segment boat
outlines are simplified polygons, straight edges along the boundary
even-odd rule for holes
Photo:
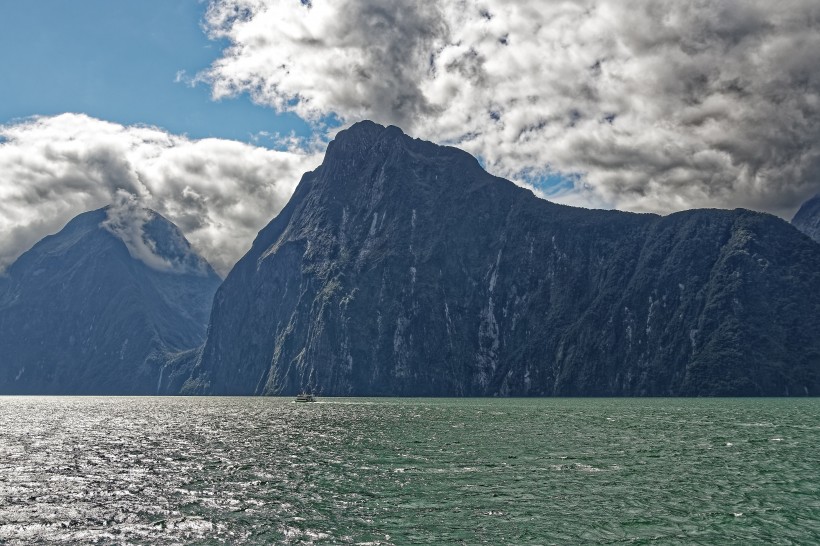
[[[295,402],[315,402],[315,399],[312,394],[306,393],[307,392],[302,392],[296,397]]]

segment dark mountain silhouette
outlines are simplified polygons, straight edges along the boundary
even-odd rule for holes
[[[164,364],[170,354],[198,346],[203,342],[212,298],[220,280],[208,263],[193,252],[181,232],[163,217],[150,211],[140,210],[137,224],[129,223],[128,214],[111,217],[107,208],[81,214],[68,223],[59,233],[43,239],[11,265],[0,283],[0,394],[156,394],[161,380]]]
[[[475,159],[463,151],[409,138],[398,129],[363,121],[337,135],[320,167],[304,176],[287,206],[259,235],[216,293],[207,341],[201,351],[185,354],[173,381],[190,372],[182,392],[217,394],[292,394],[304,388],[328,395],[820,395],[820,247],[778,218],[745,210],[695,210],[665,216],[574,208],[549,203],[510,182],[487,174]]]

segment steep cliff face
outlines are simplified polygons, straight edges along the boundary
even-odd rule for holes
[[[792,220],[792,225],[816,241],[820,243],[820,195],[816,195],[804,203],[797,212]]]
[[[216,294],[207,341],[182,392],[224,394],[292,394],[304,388],[328,395],[820,395],[820,248],[778,218],[748,211],[697,210],[664,217],[566,207],[546,202],[512,183],[489,175],[465,152],[409,138],[396,128],[362,122],[337,135],[319,169],[305,175],[287,207],[259,234],[248,254],[238,263]]]
[[[194,347],[203,343],[212,297],[221,280],[206,262],[194,253],[178,229],[158,214],[140,210],[140,222],[135,226],[128,218],[112,217],[109,209],[101,209],[77,216],[57,234],[45,238],[10,266],[0,286],[0,394],[156,394],[162,381],[163,365],[169,354]]]

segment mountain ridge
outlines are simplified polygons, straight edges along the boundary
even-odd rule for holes
[[[258,234],[250,251],[237,263],[215,295],[208,337],[181,392],[192,394],[291,394],[306,388],[332,395],[769,395],[818,394],[820,347],[812,334],[818,331],[820,252],[779,218],[750,211],[695,210],[665,216],[573,208],[538,199],[530,191],[486,173],[468,153],[405,136],[398,128],[363,122],[337,134],[320,167],[304,175],[288,205]],[[767,299],[749,287],[768,289]]]
[[[180,260],[194,269],[175,271],[159,269],[132,255],[127,243],[105,225],[113,208],[106,207],[78,215],[56,234],[45,237],[8,267],[0,293],[0,392],[7,394],[155,394],[165,361],[170,354],[197,346],[203,342],[213,292],[221,281],[205,260],[195,254],[177,227],[155,212],[141,213],[144,224],[132,226],[149,248],[164,250],[168,254],[156,256],[162,260]]]

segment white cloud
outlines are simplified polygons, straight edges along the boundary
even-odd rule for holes
[[[150,267],[162,271],[172,271],[176,270],[173,264],[158,253],[155,241],[145,235],[145,225],[150,222],[153,216],[150,210],[142,207],[135,196],[123,190],[117,190],[113,204],[107,209],[106,220],[102,222],[102,226],[123,241],[132,257],[141,261]]]
[[[815,0],[724,0],[584,0],[574,1],[522,0],[450,0],[434,3],[415,0],[314,0],[308,4],[294,0],[213,0],[205,20],[211,34],[232,44],[201,78],[211,82],[215,98],[248,92],[255,101],[315,122],[332,113],[348,123],[364,118],[397,124],[413,135],[458,145],[484,158],[491,172],[521,179],[557,172],[578,175],[574,189],[558,196],[564,201],[633,210],[666,212],[693,207],[747,207],[787,215],[806,197],[820,188],[820,4]]]
[[[106,208],[106,217],[101,226],[119,238],[124,244],[132,257],[159,271],[206,276],[210,273],[210,269],[202,258],[194,252],[181,231],[160,220],[157,213],[144,207],[137,197],[123,190],[117,190],[112,204]]]
[[[136,203],[155,210],[179,226],[194,247],[223,275],[249,247],[257,231],[273,218],[288,200],[302,173],[318,166],[320,154],[297,151],[275,151],[233,141],[214,139],[193,140],[152,127],[120,125],[77,114],[65,114],[52,117],[39,117],[0,127],[0,240],[0,270],[44,236],[57,231],[72,217],[82,212],[111,204],[125,193],[134,197]]]

